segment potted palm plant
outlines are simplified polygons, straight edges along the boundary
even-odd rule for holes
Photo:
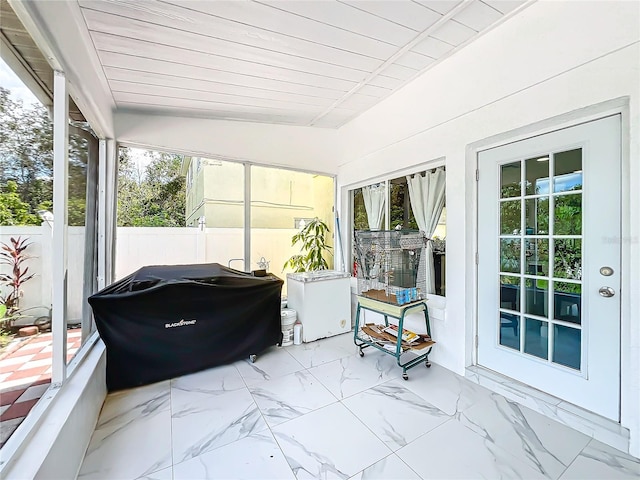
[[[326,242],[326,236],[329,231],[329,227],[317,217],[310,221],[298,232],[292,236],[292,246],[300,243],[300,253],[292,256],[286,261],[283,268],[291,267],[295,273],[319,270],[327,270],[329,267],[324,255],[331,254],[331,248]]]

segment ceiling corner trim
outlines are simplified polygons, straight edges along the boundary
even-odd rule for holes
[[[50,42],[43,33],[41,26],[41,22],[34,19],[38,18],[37,12],[34,12],[33,7],[34,2],[27,2],[16,0],[7,0],[14,12],[45,57],[49,63],[53,70],[64,70],[59,60],[58,55],[51,46]]]
[[[12,43],[9,41],[4,33],[0,31],[0,39],[2,58],[43,105],[50,106],[53,104],[53,96],[47,87],[40,78],[16,50]]]
[[[116,106],[103,71],[95,52],[77,2],[28,2],[16,0],[7,0],[24,27],[42,53],[53,70],[63,72],[69,82],[69,91],[74,101],[99,138],[113,138],[115,129],[113,117]]]

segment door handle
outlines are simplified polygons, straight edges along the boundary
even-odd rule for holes
[[[615,291],[612,287],[606,286],[604,286],[599,289],[599,294],[603,297],[610,298],[608,297],[612,297],[615,295]]]

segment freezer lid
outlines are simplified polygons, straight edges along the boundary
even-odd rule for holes
[[[319,270],[317,271],[313,271],[297,273],[291,273],[287,274],[287,279],[302,282],[310,282],[328,280],[344,278],[348,278],[351,276],[349,272],[338,271],[332,270]]]

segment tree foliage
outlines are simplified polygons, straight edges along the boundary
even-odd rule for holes
[[[16,181],[8,181],[4,191],[0,192],[0,225],[8,226],[13,225],[40,225],[40,219],[35,215],[30,212],[30,206],[27,202],[22,201],[18,192],[18,187]]]
[[[393,183],[389,186],[391,191],[389,196],[390,206],[390,228],[394,229],[398,228],[407,229],[419,230],[416,220],[408,201],[409,193],[408,187],[406,180],[400,183]]]
[[[185,226],[185,215],[186,187],[185,178],[180,172],[183,156],[146,150],[145,155],[149,161],[148,165],[141,171],[132,157],[132,151],[124,146],[119,152],[118,199],[118,226],[139,227],[157,226],[162,227],[178,227]]]
[[[0,225],[28,225],[41,223],[36,214],[38,210],[53,210],[53,126],[46,109],[40,104],[25,105],[21,100],[13,100],[8,89],[0,88]],[[69,202],[68,211],[69,225],[84,225],[86,200],[86,169],[88,158],[88,142],[83,136],[72,133],[69,137]]]

